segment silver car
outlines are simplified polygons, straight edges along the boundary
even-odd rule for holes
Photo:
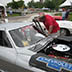
[[[62,69],[69,70],[67,71],[72,71],[72,64],[67,62],[65,62],[61,60],[61,61],[55,58],[53,58],[47,55],[48,53],[46,54],[45,52],[48,48],[49,50],[49,45],[53,40],[53,38],[49,37],[45,38],[45,36],[39,33],[38,32],[34,26],[33,27],[33,23],[27,22],[23,22],[25,23],[16,23],[4,24],[0,24],[0,68],[1,72],[5,71],[6,72],[26,72],[25,68],[26,69],[27,69],[34,72],[45,72],[50,71],[50,72],[54,71],[52,72],[58,71],[62,71]]]

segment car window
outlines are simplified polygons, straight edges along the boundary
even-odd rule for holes
[[[2,46],[12,48],[12,47],[8,39],[8,37],[7,37],[5,32],[4,31],[0,31],[0,46]]]
[[[25,27],[20,28],[13,30],[9,31],[15,43],[18,47],[23,47],[31,45],[35,43],[37,43],[35,42],[43,38],[39,33],[38,35],[38,32],[32,27],[34,26],[27,26]]]

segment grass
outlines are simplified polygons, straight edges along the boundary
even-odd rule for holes
[[[69,20],[72,21],[72,11],[69,15]]]
[[[8,12],[8,17],[10,17],[21,16],[21,14],[13,13],[11,16]],[[69,20],[72,21],[72,12],[70,12],[69,16]],[[63,16],[61,15],[63,14],[60,13],[56,14],[56,16]]]
[[[21,16],[21,14],[13,13],[11,16],[8,12],[8,17],[20,16]]]

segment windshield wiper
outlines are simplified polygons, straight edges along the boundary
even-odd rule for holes
[[[47,41],[42,45],[40,47],[40,44],[37,44],[34,48],[34,50],[38,52],[39,51],[45,48],[48,48],[53,45],[50,43],[53,41]],[[40,42],[42,40],[41,38]],[[44,38],[43,37],[43,39],[44,39]]]
[[[46,38],[43,38],[38,40],[37,39],[36,43],[40,42],[42,40]]]

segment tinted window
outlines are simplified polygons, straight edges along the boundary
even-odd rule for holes
[[[11,48],[12,47],[8,39],[8,37],[7,37],[5,32],[4,31],[0,31],[0,46],[10,47]]]

